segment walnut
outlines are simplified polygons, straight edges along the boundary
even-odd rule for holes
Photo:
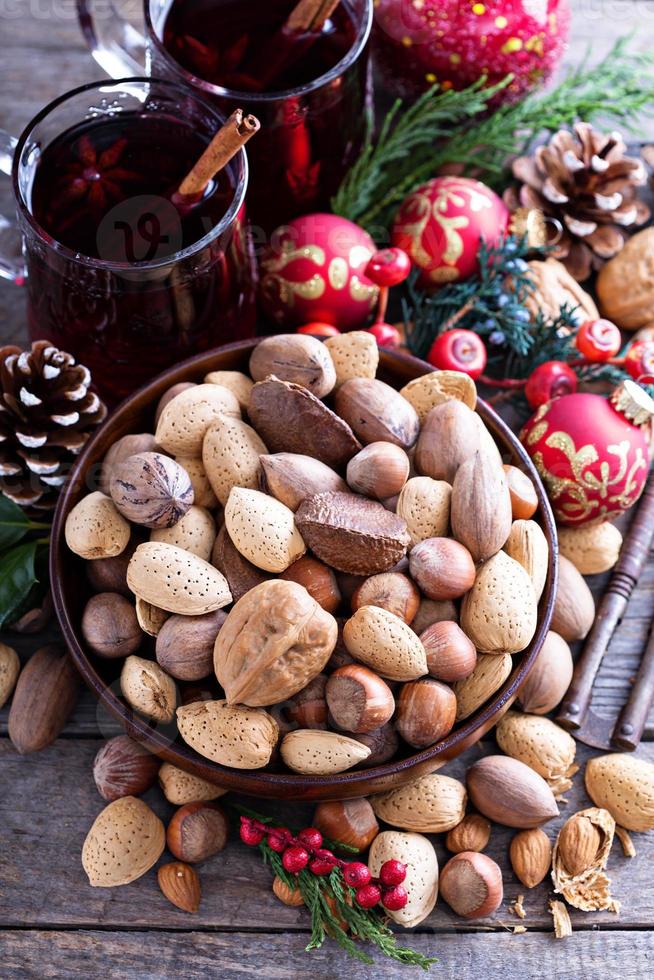
[[[562,306],[578,307],[579,323],[599,318],[599,312],[592,298],[570,274],[562,263],[551,257],[544,261],[536,260],[529,262],[529,276],[535,288],[526,300],[525,305],[534,319],[539,312],[551,319],[558,318]]]

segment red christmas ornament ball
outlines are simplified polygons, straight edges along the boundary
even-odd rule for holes
[[[595,320],[590,320],[581,324],[575,337],[575,343],[578,350],[589,362],[602,362],[610,360],[619,352],[622,342],[620,330],[612,321],[602,318]]]
[[[431,347],[427,357],[428,362],[438,369],[457,371],[468,374],[473,380],[479,378],[485,369],[487,362],[487,352],[483,340],[471,330],[460,328],[455,328],[445,332],[437,337]]]
[[[649,467],[648,442],[644,430],[629,419],[630,410],[623,410],[625,392],[638,388],[633,381],[627,381],[608,399],[591,393],[576,393],[562,396],[542,405],[522,430],[520,438],[545,483],[557,522],[574,527],[590,522],[614,518],[631,507],[640,495],[644,486]]]
[[[563,361],[547,361],[536,367],[527,380],[524,394],[531,408],[536,408],[558,397],[576,392],[578,384],[578,379],[573,369]]]
[[[377,322],[365,331],[371,334],[375,337],[378,347],[394,349],[400,346],[402,341],[402,337],[399,330],[393,325],[383,322]]]
[[[632,343],[625,354],[624,369],[636,380],[647,376],[649,384],[654,373],[654,341],[646,340],[640,340]]]
[[[393,245],[406,251],[414,264],[420,271],[419,283],[425,288],[434,288],[440,285],[468,278],[478,270],[478,251],[482,237],[488,246],[495,246],[507,231],[510,215],[507,207],[497,194],[481,182],[465,177],[444,176],[432,179],[411,193],[404,201],[395,219],[392,231]]]
[[[326,323],[343,331],[363,326],[376,305],[379,288],[365,276],[365,269],[376,248],[371,236],[356,224],[333,214],[317,213],[300,217],[276,230],[261,260],[260,300],[265,313],[285,328],[298,327],[313,322]]]
[[[570,16],[568,0],[481,0],[376,0],[373,41],[377,65],[385,88],[405,98],[414,97],[435,83],[446,89],[463,89],[485,75],[490,86],[512,73],[513,78],[510,84],[493,98],[493,105],[514,101],[548,79],[560,61],[568,35]]]
[[[304,335],[312,336],[318,339],[325,339],[329,337],[338,336],[341,332],[338,328],[326,323],[312,322],[297,328],[296,333]]]

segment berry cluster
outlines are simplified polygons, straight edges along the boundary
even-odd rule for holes
[[[288,873],[296,875],[307,868],[314,875],[321,877],[329,875],[335,867],[340,869],[345,883],[355,890],[354,899],[361,908],[370,909],[381,903],[388,911],[397,911],[405,907],[408,901],[408,895],[403,883],[406,877],[406,866],[398,860],[387,860],[381,867],[378,879],[373,877],[367,865],[360,861],[345,861],[335,856],[332,851],[323,847],[323,836],[317,828],[304,828],[295,837],[287,827],[270,827],[253,818],[241,816],[240,837],[243,843],[249,846],[258,846],[265,840],[271,849],[282,856],[283,867]]]

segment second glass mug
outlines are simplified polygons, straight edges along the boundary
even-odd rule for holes
[[[213,100],[226,116],[239,106],[258,116],[263,128],[248,145],[250,172],[247,203],[249,220],[256,232],[259,227],[268,235],[278,226],[299,215],[329,209],[329,201],[358,155],[363,141],[372,104],[371,74],[368,53],[373,16],[373,0],[343,0],[353,21],[356,36],[347,54],[325,74],[296,88],[277,92],[238,91],[214,84],[190,73],[170,55],[163,42],[165,23],[174,0],[144,0],[143,31],[137,30],[117,9],[113,0],[77,0],[81,27],[95,60],[112,77],[146,73],[191,85]],[[260,0],[239,0],[239,8],[246,4],[261,10]],[[132,7],[142,0],[128,0]]]

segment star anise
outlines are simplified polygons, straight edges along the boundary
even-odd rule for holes
[[[121,137],[99,154],[87,134],[78,139],[77,148],[77,159],[67,166],[63,172],[59,184],[60,194],[58,203],[60,208],[74,201],[85,201],[94,208],[100,210],[106,207],[110,200],[116,200],[122,197],[124,192],[121,182],[139,179],[139,174],[119,165],[120,159],[128,143],[127,138]]]

